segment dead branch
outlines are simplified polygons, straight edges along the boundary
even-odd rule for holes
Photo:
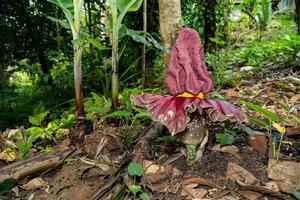
[[[32,157],[25,160],[19,161],[6,166],[0,169],[0,183],[8,179],[13,179],[18,180],[23,178],[37,173],[43,171],[47,170],[51,168],[54,168],[62,164],[67,157],[73,152],[75,151],[75,147],[68,147],[68,148],[58,151],[52,153],[40,154]]]

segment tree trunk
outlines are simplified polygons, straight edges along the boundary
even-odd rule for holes
[[[0,89],[5,88],[6,82],[6,73],[4,67],[5,66],[2,66],[1,62],[0,65]]]
[[[147,45],[143,44],[142,51],[142,57],[141,64],[142,68],[143,82],[143,86],[146,87],[147,87],[147,83],[148,71],[146,64],[146,46]],[[143,5],[143,31],[146,32],[147,32],[147,0],[144,0]]]
[[[118,76],[118,58],[119,60],[118,51],[118,31],[114,30],[112,34],[112,109],[116,111],[119,105],[118,96],[119,93],[118,88],[119,87],[118,84],[119,79]]]
[[[163,63],[167,66],[169,62],[170,50],[172,45],[176,38],[177,34],[181,27],[181,5],[180,0],[159,0],[159,16],[160,24],[161,40],[164,48],[168,50],[168,52],[164,52],[163,55]]]
[[[215,37],[216,25],[216,16],[215,14],[216,0],[207,0],[209,1],[205,1],[204,22],[205,22],[204,29],[204,41],[205,39],[204,47],[205,51],[210,52],[214,50],[215,48],[215,44],[210,41],[210,38],[214,38]]]
[[[224,38],[225,43],[228,44],[229,34],[229,24],[228,26],[229,22],[230,10],[229,5],[230,7],[230,1],[228,0],[224,0],[223,4],[224,8],[224,14],[223,18],[224,24],[223,30]]]
[[[295,5],[296,9],[296,17],[297,31],[298,35],[300,35],[300,0],[295,0],[296,7]]]

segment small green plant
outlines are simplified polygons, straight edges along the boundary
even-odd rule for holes
[[[30,150],[33,146],[33,144],[36,140],[50,138],[54,140],[57,139],[61,138],[61,133],[60,129],[69,128],[75,120],[75,116],[71,114],[65,117],[62,117],[59,121],[58,119],[50,122],[44,127],[43,127],[42,123],[45,119],[49,112],[47,110],[46,112],[40,113],[34,116],[30,116],[29,118],[29,122],[35,126],[29,128],[25,130],[24,139],[24,140],[17,142],[16,145],[19,155],[17,159],[20,160],[25,159],[28,155]],[[53,150],[53,148],[49,146],[43,147],[38,146],[37,148],[42,152],[49,152]]]
[[[252,103],[248,102],[243,102],[246,107],[257,112],[266,118],[265,120],[260,119],[252,117],[250,118],[250,122],[264,127],[267,129],[270,143],[270,145],[272,148],[272,157],[277,159],[278,160],[279,159],[281,144],[282,144],[283,136],[285,132],[285,128],[284,127],[279,125],[278,123],[285,121],[281,117],[274,113],[262,107]],[[277,154],[276,151],[276,138],[274,137],[272,132],[273,128],[277,130],[281,135],[279,143],[277,150]]]
[[[236,131],[226,130],[222,133],[217,133],[216,135],[217,143],[218,141],[221,145],[222,146],[226,145],[230,145],[234,144],[237,140],[238,139],[237,136]]]
[[[140,184],[137,184],[136,178],[138,177],[142,177],[143,173],[143,169],[141,165],[137,163],[133,162],[131,162],[128,166],[127,171],[128,169],[128,175],[132,177],[133,177],[133,184],[129,185],[129,189],[132,194],[133,194],[135,200],[136,198],[137,200],[137,196],[139,193],[139,198],[142,200],[149,200],[151,199],[149,195],[147,193],[143,192],[142,193],[142,188]]]

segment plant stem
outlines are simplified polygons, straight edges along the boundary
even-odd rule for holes
[[[187,164],[188,166],[192,166],[195,161],[196,155],[196,146],[198,145],[190,144],[186,144],[187,154]]]
[[[112,109],[115,110],[118,108],[118,92],[119,94],[118,87],[118,49],[118,32],[117,28],[113,27],[112,38]]]
[[[282,132],[281,135],[280,140],[277,152],[276,159],[277,161],[279,159],[280,151],[282,143],[283,137],[284,134]]]
[[[269,143],[272,150],[272,158],[275,158],[275,138],[273,138],[272,133],[272,124],[271,120],[267,120],[269,121],[268,136],[269,134]]]

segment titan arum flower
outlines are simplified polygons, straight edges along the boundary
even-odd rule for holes
[[[172,48],[170,62],[168,66],[167,75],[165,82],[169,95],[163,96],[149,93],[132,95],[131,99],[134,105],[139,107],[146,108],[152,120],[160,122],[167,127],[172,136],[177,135],[180,140],[186,145],[187,151],[187,161],[188,165],[192,165],[194,161],[199,160],[201,157],[206,144],[208,140],[208,131],[206,127],[206,120],[209,119],[213,121],[222,121],[227,119],[231,119],[239,121],[246,121],[246,115],[236,107],[228,102],[215,99],[207,99],[206,95],[214,88],[205,65],[203,48],[200,41],[198,34],[195,30],[188,28],[183,28],[179,33],[177,39]]]

